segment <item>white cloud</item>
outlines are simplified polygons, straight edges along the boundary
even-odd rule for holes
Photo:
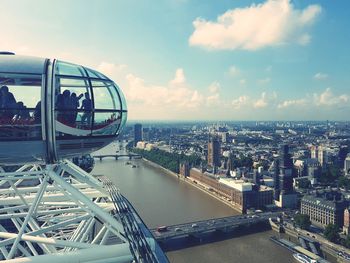
[[[186,80],[184,73],[184,70],[182,68],[178,68],[176,71],[174,79],[173,80],[172,79],[170,83],[174,85],[184,84]]]
[[[342,106],[347,104],[350,102],[350,98],[348,95],[344,94],[337,96],[335,96],[332,92],[331,88],[327,88],[325,91],[320,94],[316,94],[316,92],[313,97],[314,99],[314,103],[318,106]]]
[[[206,98],[206,105],[208,106],[212,106],[219,105],[220,103],[220,97],[219,93],[214,93],[216,94],[211,95]]]
[[[214,82],[210,84],[208,88],[209,92],[212,93],[217,93],[219,92],[221,87],[220,84],[221,83],[215,82]]]
[[[313,96],[307,95],[302,98],[298,99],[286,100],[279,103],[277,107],[280,109],[286,109],[292,107],[303,107],[303,109],[308,109],[314,112],[319,112],[320,108],[328,111],[334,109],[338,108],[342,108],[345,106],[350,106],[350,96],[346,94],[338,95],[334,95],[330,87],[325,90],[319,94],[314,92]]]
[[[308,34],[306,33],[302,35],[297,39],[297,43],[301,45],[308,45],[306,44],[310,43],[311,39],[311,36]]]
[[[216,106],[220,105],[220,95],[219,90],[220,92],[221,87],[219,82],[214,82],[209,85],[208,89],[210,93],[210,94],[206,99],[206,105],[209,106]]]
[[[267,92],[262,92],[261,97],[253,103],[253,107],[258,109],[260,108],[264,108],[270,105],[270,103],[274,102],[277,98],[277,94],[274,92],[271,94],[265,93]]]
[[[267,84],[271,82],[271,78],[265,77],[267,78],[261,79],[258,80],[259,84]]]
[[[278,108],[280,109],[287,108],[295,106],[303,106],[307,104],[307,100],[305,99],[297,99],[295,100],[286,100],[278,104]]]
[[[337,95],[333,94],[331,89],[329,88],[320,93],[316,93],[311,95],[306,94],[300,98],[279,100],[275,92],[263,92],[253,97],[246,95],[242,95],[231,100],[220,95],[221,87],[219,82],[213,82],[205,89],[196,89],[188,84],[186,80],[185,72],[181,69],[177,69],[173,79],[162,85],[149,84],[144,80],[132,74],[128,74],[126,78],[126,84],[122,86],[127,98],[129,111],[131,118],[138,116],[147,119],[198,119],[223,118],[232,118],[232,112],[236,113],[237,119],[243,119],[276,118],[276,112],[287,119],[294,118],[293,111],[300,110],[305,114],[302,118],[313,118],[317,119],[320,117],[315,112],[323,111],[322,116],[334,116],[336,108],[350,107],[350,95],[343,94]]]
[[[319,72],[317,73],[313,76],[314,79],[319,80],[323,80],[328,78],[328,74]]]
[[[98,71],[108,76],[112,76],[122,71],[128,67],[124,64],[116,64],[102,61],[97,67],[97,71]]]
[[[229,75],[232,76],[237,76],[240,72],[240,70],[235,66],[231,66],[228,71]]]
[[[254,108],[263,108],[268,106],[268,102],[266,97],[266,93],[264,91],[261,96],[261,98],[259,98],[259,99],[255,101],[254,106]]]
[[[243,106],[247,105],[249,100],[249,97],[245,95],[243,95],[236,99],[232,100],[232,105],[234,109],[239,109]]]
[[[242,85],[245,85],[246,83],[246,79],[242,79],[238,82]]]
[[[265,70],[267,72],[271,72],[272,68],[272,66],[270,65],[266,67]]]
[[[195,29],[189,40],[190,46],[200,46],[209,49],[233,50],[238,49],[251,50],[255,50],[266,47],[279,45],[287,43],[296,43],[302,45],[309,44],[311,37],[307,30],[310,27],[321,12],[321,7],[318,5],[310,5],[303,10],[295,9],[290,0],[269,0],[261,4],[253,4],[249,7],[232,9],[219,16],[216,21],[208,21],[202,18],[197,18],[193,23]]]
[[[139,103],[147,107],[155,107],[161,110],[165,110],[166,107],[170,107],[173,109],[181,109],[196,108],[203,104],[205,97],[197,91],[191,88],[186,82],[186,78],[182,69],[177,69],[175,75],[174,79],[169,82],[169,85],[156,85],[148,84],[142,79],[132,74],[128,74],[126,77],[127,83],[124,89],[127,98],[130,103]]]

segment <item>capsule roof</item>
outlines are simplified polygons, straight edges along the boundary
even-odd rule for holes
[[[0,53],[1,58],[0,61],[0,72],[17,73],[23,73],[23,72],[31,74],[43,74],[45,70],[45,64],[47,59],[35,57],[25,56],[2,54]]]

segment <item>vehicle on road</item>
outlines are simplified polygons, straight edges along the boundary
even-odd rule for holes
[[[164,232],[168,230],[167,226],[159,226],[158,228],[157,226],[157,231],[160,232]]]

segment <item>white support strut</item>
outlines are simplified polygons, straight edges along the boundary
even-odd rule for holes
[[[0,167],[0,261],[7,263],[18,262],[31,262],[35,263],[46,262],[84,262],[97,263],[120,262],[131,262],[134,258],[124,232],[124,228],[118,218],[114,216],[115,208],[108,193],[101,182],[67,160],[56,164],[43,166],[26,164],[13,172],[6,172]]]

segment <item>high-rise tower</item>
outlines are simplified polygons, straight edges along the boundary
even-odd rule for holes
[[[208,165],[214,167],[218,167],[221,165],[220,160],[220,145],[219,141],[217,137],[214,137],[210,139],[208,143]]]
[[[280,190],[279,185],[280,187],[279,178],[279,160],[276,158],[274,161],[273,177],[274,181],[274,199],[278,201],[279,200]]]
[[[293,188],[293,175],[294,177],[293,168],[293,162],[290,154],[288,145],[282,145],[280,149],[279,167],[278,184],[278,192],[275,191],[275,202],[277,206],[285,208],[295,208],[297,204],[297,195]],[[279,191],[279,197],[277,195]],[[275,180],[276,186],[277,184]]]
[[[282,145],[280,151],[280,171],[279,178],[280,190],[285,192],[289,192],[293,191],[293,162],[291,156],[289,152],[289,146],[287,145]]]
[[[142,141],[142,125],[138,123],[139,124],[135,124],[134,127],[134,146],[138,145],[137,144],[137,142]]]

